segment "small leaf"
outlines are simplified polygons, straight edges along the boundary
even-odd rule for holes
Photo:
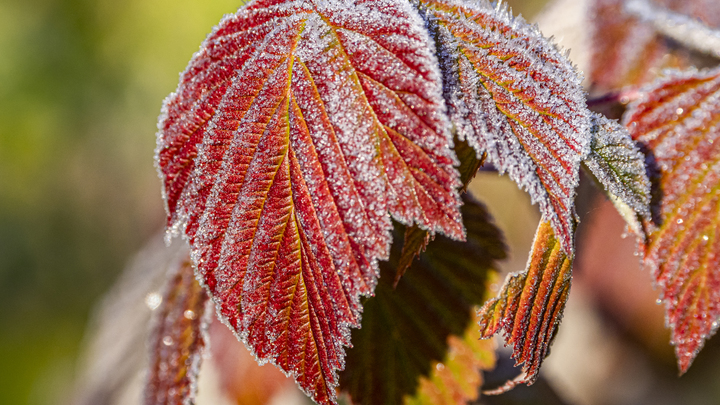
[[[341,389],[348,391],[356,405],[400,404],[405,396],[412,396],[417,392],[420,376],[428,377],[434,365],[445,358],[452,336],[461,337],[473,323],[473,309],[484,301],[489,277],[494,273],[495,261],[506,257],[506,252],[500,231],[492,224],[485,208],[466,195],[462,213],[468,224],[466,244],[440,236],[427,246],[427,250],[416,260],[394,290],[392,284],[395,268],[400,257],[403,231],[400,227],[395,233],[395,240],[389,261],[381,263],[381,275],[376,291],[376,296],[367,300],[364,305],[362,328],[352,331],[353,347],[348,350],[346,369],[340,374]]]
[[[488,338],[502,330],[505,335],[506,344],[513,345],[513,357],[517,365],[522,364],[523,374],[499,388],[488,392],[494,394],[504,392],[521,383],[532,384],[536,379],[542,362],[548,353],[550,345],[560,322],[571,284],[572,258],[567,256],[562,249],[549,222],[543,220],[539,225],[526,271],[508,275],[504,285],[497,297],[487,302],[480,311],[480,330],[483,337]]]
[[[581,160],[587,154],[589,145],[589,116],[579,74],[566,57],[535,28],[519,18],[512,17],[504,6],[492,7],[487,1],[463,2],[456,0],[415,0],[428,25],[437,45],[443,73],[445,99],[449,107],[450,116],[459,136],[475,148],[479,157],[486,153],[489,160],[501,173],[505,172],[531,195],[531,199],[551,222],[566,252],[571,252],[573,246],[574,200]]]
[[[270,361],[295,377],[301,387],[319,404],[336,403],[336,372],[343,367],[344,346],[349,344],[349,327],[359,326],[360,296],[372,294],[378,272],[377,261],[387,258],[391,236],[390,214],[401,222],[462,240],[464,232],[459,212],[458,181],[449,123],[444,112],[441,77],[422,22],[408,2],[389,0],[363,1],[340,0],[309,2],[283,0],[257,0],[223,20],[204,43],[183,74],[178,89],[166,100],[160,120],[156,161],[164,187],[170,229],[183,230],[192,247],[192,257],[223,318],[263,362]]]
[[[711,71],[675,73],[650,87],[638,101],[630,106],[625,115],[624,122],[633,138],[644,146],[651,157],[656,174],[653,179],[657,202],[655,221],[647,221],[649,236],[644,251],[644,266],[652,272],[666,307],[666,322],[672,330],[672,338],[681,372],[686,371],[708,337],[714,333],[720,320],[720,189],[720,68]]]
[[[209,299],[207,294],[196,280],[189,257],[177,265],[174,273],[170,275],[160,306],[158,307],[155,320],[156,324],[150,338],[150,364],[148,380],[145,389],[145,405],[193,404],[197,387],[197,378],[206,340],[205,336],[208,322],[205,310]]]
[[[452,336],[448,337],[449,345],[448,351],[442,362],[435,362],[429,378],[421,377],[418,391],[414,397],[405,397],[404,405],[465,405],[479,398],[479,390],[483,382],[482,370],[492,370],[495,366],[495,343],[491,340],[481,340],[477,325],[478,320],[477,316],[467,329],[462,337]]]
[[[626,128],[621,125],[614,120],[610,120],[599,114],[593,114],[591,134],[592,134],[591,151],[584,162],[591,173],[606,190],[613,203],[631,228],[639,236],[644,238],[644,232],[640,221],[650,219],[650,182],[647,176],[645,164],[645,157],[632,140]]]

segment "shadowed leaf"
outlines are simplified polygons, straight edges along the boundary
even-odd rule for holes
[[[489,392],[494,394],[504,392],[521,383],[532,384],[536,379],[541,365],[548,352],[551,343],[561,319],[571,284],[572,260],[564,252],[549,223],[543,219],[539,225],[526,271],[510,274],[497,297],[487,302],[480,311],[480,330],[483,337],[488,338],[502,330],[507,344],[513,346],[513,357],[517,365],[523,364],[521,375],[497,389]]]
[[[641,98],[629,107],[624,119],[632,137],[646,148],[654,167],[654,197],[657,201],[655,221],[646,223],[649,233],[648,241],[644,247],[644,266],[652,272],[666,307],[666,322],[672,330],[672,338],[681,372],[686,371],[708,337],[714,333],[720,320],[720,198],[720,68],[712,71],[675,73],[648,88]]]
[[[641,223],[643,219],[650,219],[650,182],[647,176],[645,164],[645,157],[635,144],[629,134],[627,129],[614,120],[610,120],[599,114],[593,114],[591,132],[593,137],[591,143],[591,151],[584,162],[591,173],[602,186],[618,210],[635,234],[641,238],[645,237]]]
[[[342,389],[349,392],[354,403],[378,405],[402,403],[403,397],[416,394],[420,376],[428,377],[433,366],[444,359],[454,336],[460,340],[469,326],[476,328],[473,321],[473,308],[484,301],[489,276],[494,273],[495,261],[506,257],[505,247],[499,230],[491,223],[486,209],[466,196],[462,213],[467,222],[467,243],[461,243],[439,236],[414,263],[394,290],[392,284],[395,268],[400,257],[403,231],[399,228],[395,233],[395,240],[389,261],[381,263],[381,277],[374,297],[365,301],[362,328],[352,331],[353,348],[348,350],[347,367],[340,375]]]
[[[486,152],[489,160],[501,173],[505,172],[525,190],[552,224],[566,252],[571,252],[573,244],[574,200],[580,163],[589,148],[589,114],[581,84],[581,77],[565,56],[536,29],[519,18],[514,18],[504,6],[492,7],[487,1],[465,2],[454,0],[414,0],[425,19],[437,45],[443,76],[444,93],[452,121],[460,138],[466,140],[480,156]]]
[[[482,370],[489,370],[495,367],[495,343],[490,340],[481,340],[477,325],[478,318],[476,317],[465,332],[464,336],[460,337],[452,335],[448,338],[449,346],[448,351],[442,362],[435,362],[431,368],[432,372],[429,378],[421,377],[418,391],[414,397],[405,397],[404,405],[464,405],[479,398],[479,389],[483,383]]]
[[[261,361],[270,361],[295,377],[302,389],[320,404],[335,403],[336,372],[343,367],[344,346],[349,344],[349,327],[358,326],[361,308],[359,296],[371,294],[377,278],[377,261],[387,257],[391,240],[390,214],[401,222],[462,240],[464,232],[459,213],[458,181],[448,121],[444,113],[440,76],[423,24],[409,3],[391,0],[361,1],[340,0],[322,1],[257,0],[222,21],[204,43],[182,75],[178,89],[166,100],[160,120],[156,160],[164,187],[170,229],[184,232],[191,244],[193,260],[221,315]]]
[[[177,265],[176,272],[171,273],[155,317],[156,324],[150,338],[150,363],[148,379],[145,389],[144,405],[193,404],[197,387],[197,377],[206,340],[207,317],[205,311],[209,297],[196,280],[189,257]]]

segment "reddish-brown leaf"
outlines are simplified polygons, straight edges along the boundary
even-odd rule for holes
[[[518,365],[522,363],[523,375],[488,393],[500,393],[508,390],[521,383],[532,384],[536,379],[542,362],[548,353],[549,348],[562,316],[571,284],[572,258],[565,254],[549,223],[544,220],[539,224],[526,271],[509,275],[498,297],[487,302],[480,311],[480,330],[483,337],[488,338],[500,331],[504,331],[506,343],[513,346],[513,357]]]
[[[488,1],[466,2],[455,0],[415,0],[436,42],[443,72],[445,97],[448,103],[451,118],[459,136],[475,148],[479,156],[486,152],[489,160],[499,171],[508,173],[531,197],[551,223],[566,252],[571,252],[573,247],[574,200],[581,160],[589,150],[589,116],[579,74],[565,56],[536,29],[519,18],[514,18],[504,6],[492,7]]]
[[[145,405],[193,404],[197,386],[197,376],[206,340],[205,333],[207,321],[205,314],[209,297],[195,278],[192,265],[189,257],[178,265],[174,273],[170,275],[161,303],[155,315],[156,324],[150,338],[150,363],[148,379],[145,391]]]
[[[363,1],[338,0],[322,1],[257,0],[221,22],[192,59],[175,93],[166,100],[159,126],[157,163],[163,182],[170,228],[183,231],[189,240],[200,276],[218,305],[221,315],[262,361],[271,361],[296,378],[300,386],[319,403],[335,403],[336,370],[343,367],[343,346],[349,344],[349,327],[358,325],[361,294],[371,294],[377,280],[377,260],[387,258],[390,241],[390,214],[400,221],[457,238],[464,237],[456,189],[459,184],[441,92],[441,81],[422,22],[408,3],[389,0]]]
[[[656,172],[654,197],[660,203],[656,208],[654,221],[646,223],[649,232],[647,244],[644,248],[644,265],[652,272],[666,306],[668,326],[672,329],[672,338],[681,372],[685,372],[707,338],[716,331],[720,315],[720,194],[720,68],[709,71],[676,73],[660,81],[647,90],[642,97],[627,110],[624,121],[634,139],[642,143],[654,162],[653,168]]]

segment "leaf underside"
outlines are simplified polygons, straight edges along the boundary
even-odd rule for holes
[[[189,257],[179,264],[166,285],[164,295],[155,315],[155,326],[150,338],[150,364],[144,398],[144,405],[189,404],[193,403],[197,387],[197,376],[206,340],[205,333],[207,319],[205,312],[209,298],[195,278],[192,264]]]
[[[166,100],[159,126],[156,160],[164,187],[170,229],[184,232],[191,244],[193,259],[223,318],[261,361],[271,361],[296,379],[301,388],[319,403],[335,403],[336,371],[343,368],[344,346],[349,344],[349,327],[359,325],[360,296],[372,293],[378,273],[377,261],[388,256],[391,233],[390,214],[401,222],[462,240],[464,234],[459,212],[458,177],[442,100],[441,81],[423,24],[409,4],[390,0],[366,1],[265,1],[255,1],[220,23],[192,59],[176,91]]]
[[[443,73],[444,91],[450,114],[459,136],[475,148],[479,156],[486,152],[489,160],[500,172],[507,173],[522,188],[528,191],[533,202],[538,204],[544,216],[550,220],[566,252],[573,252],[574,201],[580,163],[589,148],[589,112],[586,107],[580,75],[566,58],[535,28],[519,18],[513,18],[504,6],[494,8],[487,2],[462,2],[458,0],[414,0],[425,19],[436,43]]]
[[[591,150],[584,162],[590,172],[601,185],[629,226],[639,237],[644,238],[645,233],[640,221],[650,219],[650,182],[648,178],[645,163],[645,157],[631,138],[626,128],[614,120],[610,120],[599,114],[593,114],[591,131],[592,137]]]
[[[592,36],[592,45],[593,53],[591,63],[590,80],[593,88],[600,91],[606,91],[634,85],[639,85],[651,82],[662,69],[688,67],[690,63],[690,53],[682,47],[678,47],[657,33],[649,22],[642,21],[626,12],[625,7],[626,0],[594,0],[590,13],[593,31]],[[651,0],[652,4],[689,16],[713,28],[720,28],[720,3],[715,0]]]
[[[341,389],[348,391],[355,405],[394,405],[402,403],[404,397],[412,396],[417,393],[420,377],[429,377],[432,368],[445,358],[453,339],[462,339],[468,328],[477,329],[473,319],[473,309],[484,301],[489,277],[495,274],[496,261],[505,258],[506,250],[500,231],[492,224],[485,208],[466,195],[462,213],[467,222],[467,242],[462,243],[440,236],[428,245],[427,250],[416,259],[395,289],[393,286],[393,276],[401,255],[403,236],[402,227],[397,228],[389,262],[381,262],[381,275],[376,291],[376,296],[368,299],[364,305],[362,328],[352,331],[353,348],[348,349],[346,369],[340,374]],[[473,373],[464,384],[472,384],[472,380],[479,382]],[[467,347],[487,350],[485,345]],[[476,352],[472,355],[491,355]]]
[[[541,365],[548,352],[563,313],[571,284],[572,260],[564,253],[549,222],[544,220],[539,224],[526,270],[522,272],[510,274],[497,297],[487,302],[479,312],[481,336],[488,338],[503,330],[506,344],[513,346],[513,357],[517,365],[522,364],[522,373],[519,377],[488,393],[495,394],[504,392],[521,383],[532,384],[536,379]]]
[[[651,271],[666,307],[666,321],[672,332],[672,338],[681,372],[686,371],[708,337],[715,332],[720,316],[720,194],[720,68],[709,71],[677,73],[661,80],[646,90],[638,101],[630,106],[624,117],[624,122],[633,138],[644,146],[653,160],[653,197],[659,201],[656,220],[645,223],[650,235],[644,249],[644,266]]]

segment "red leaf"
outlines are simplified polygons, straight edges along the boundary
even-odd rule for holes
[[[685,372],[708,337],[715,332],[720,316],[720,214],[720,108],[720,68],[709,71],[677,73],[653,85],[627,110],[624,120],[633,138],[643,144],[654,161],[657,172],[655,198],[659,199],[655,221],[647,223],[649,234],[645,249],[644,265],[652,272],[666,306],[667,318],[681,371]]]
[[[270,0],[254,2],[221,22],[191,61],[176,92],[166,100],[158,137],[157,163],[164,186],[170,227],[183,230],[190,241],[198,271],[228,324],[246,341],[261,361],[271,361],[296,378],[301,387],[319,403],[335,403],[336,370],[343,367],[343,346],[349,344],[349,327],[358,325],[360,294],[371,294],[377,278],[377,260],[387,258],[391,238],[389,213],[402,222],[463,238],[456,190],[459,182],[441,95],[440,77],[421,21],[407,3],[388,0],[364,1],[297,2]]]
[[[206,339],[207,318],[205,312],[208,296],[195,278],[189,257],[178,265],[176,270],[169,279],[160,305],[156,314],[156,325],[150,338],[150,363],[148,380],[145,390],[145,405],[193,404],[197,387],[197,377]]]
[[[580,76],[567,59],[534,28],[501,7],[494,8],[487,2],[463,2],[456,0],[417,0],[438,45],[450,115],[460,137],[467,140],[476,150],[479,157],[483,152],[499,171],[508,173],[521,187],[529,192],[534,203],[538,203],[543,214],[550,220],[566,252],[573,250],[574,199],[581,159],[587,154],[589,145],[589,112],[586,107]]]
[[[523,374],[516,379],[493,391],[487,392],[492,394],[504,392],[521,383],[532,384],[536,379],[542,362],[548,353],[551,342],[561,319],[571,284],[572,258],[565,254],[549,223],[543,220],[539,225],[534,241],[530,259],[525,271],[509,275],[498,297],[487,302],[480,311],[480,329],[482,336],[487,338],[502,330],[505,334],[506,343],[513,345],[513,357],[517,364],[523,364]]]

